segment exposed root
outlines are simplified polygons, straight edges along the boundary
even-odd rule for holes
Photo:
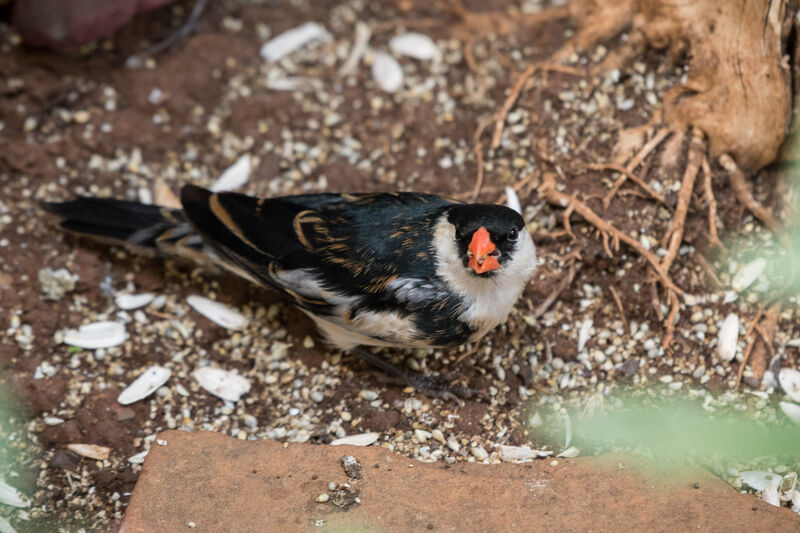
[[[544,314],[558,297],[572,282],[578,269],[573,261],[569,266],[569,270],[566,276],[560,281],[558,285],[536,308],[532,313],[532,317],[535,321]]]
[[[511,110],[519,97],[527,80],[535,73],[540,70],[547,71],[556,71],[577,76],[582,76],[581,72],[573,68],[556,64],[539,62],[528,66],[520,75],[515,82],[503,105],[495,117],[495,127],[491,147],[493,149],[497,149],[501,141],[503,129],[507,115]]]
[[[760,383],[767,368],[768,362],[774,355],[773,340],[781,307],[780,303],[774,303],[765,313],[760,310],[747,329],[745,336],[748,341],[736,378],[735,387],[739,386],[746,366],[749,362],[755,379]],[[758,334],[752,341],[749,340],[754,331]]]
[[[464,58],[468,68],[475,78],[475,81],[477,85],[477,92],[474,96],[475,100],[482,100],[486,92],[486,84],[482,75],[480,74],[474,54],[474,47],[478,40],[478,36],[472,36],[464,43]]]
[[[531,27],[570,16],[566,6],[555,7],[534,13],[506,12],[498,10],[478,12],[472,12],[466,9],[459,0],[442,0],[441,3],[445,9],[460,19],[462,23],[451,29],[457,39],[468,38],[476,34],[483,35],[493,32],[500,34],[511,34],[521,30],[530,31]]]
[[[669,291],[683,295],[683,291],[674,284],[656,256],[651,252],[643,247],[640,242],[621,231],[595,213],[587,205],[576,198],[557,190],[554,173],[544,173],[543,182],[540,188],[543,195],[550,203],[563,208],[567,208],[571,206],[573,210],[602,232],[610,234],[612,238],[623,242],[632,248],[649,262],[655,271],[662,285]]]
[[[781,304],[777,303],[771,306],[767,311],[762,321],[756,325],[755,329],[759,334],[759,338],[754,340],[750,365],[754,378],[760,382],[763,378],[764,373],[767,369],[768,363],[774,355],[773,341],[781,308]]]
[[[609,287],[611,293],[619,312],[621,320],[622,320],[625,331],[629,331],[627,318],[622,304],[619,296],[612,284]]]
[[[620,178],[616,181],[609,192],[603,200],[604,206],[608,206],[613,198],[617,193],[619,189],[625,182],[629,176],[645,159],[671,132],[668,128],[663,128],[654,135],[624,167],[628,172],[622,174]]]
[[[678,200],[673,218],[669,229],[662,240],[662,246],[668,243],[667,253],[662,262],[664,269],[668,271],[677,255],[683,236],[685,222],[693,191],[696,178],[701,166],[704,150],[702,134],[698,129],[693,129],[688,154],[688,160],[682,181],[681,188],[678,195]]]
[[[717,203],[713,192],[712,183],[712,177],[709,163],[707,157],[704,156],[701,164],[704,176],[703,185],[704,190],[703,199],[708,206],[709,239],[712,246],[724,249],[726,248],[719,238],[716,222],[717,214]]]
[[[471,200],[474,204],[477,200],[484,182],[484,168],[483,145],[481,141],[481,137],[487,126],[491,123],[491,119],[482,119],[479,123],[477,128],[473,136],[473,152],[476,158],[477,170],[476,181],[472,193]]]
[[[695,253],[694,258],[701,267],[705,275],[710,279],[711,283],[715,285],[715,289],[720,289],[724,286],[722,282],[717,275],[712,266],[705,257],[700,253]]]
[[[594,170],[611,170],[620,173],[622,177],[617,180],[621,185],[624,181],[624,176],[632,180],[644,190],[653,198],[663,205],[666,202],[663,196],[654,190],[645,182],[629,169],[620,165],[612,163],[587,164],[587,168]],[[603,200],[603,204],[606,209],[609,206],[612,196],[608,194]],[[617,191],[619,187],[615,181],[614,187]]]
[[[771,213],[754,198],[746,182],[746,178],[734,161],[728,154],[722,154],[719,158],[719,162],[728,172],[730,183],[739,202],[771,230],[777,234],[782,232],[780,225]]]
[[[753,348],[755,344],[755,341],[748,341],[743,357],[738,370],[734,388],[738,388],[745,368],[749,360]],[[747,328],[745,335],[745,339],[749,339],[756,327],[763,314],[763,310],[759,310],[755,317]]]
[[[668,292],[668,303],[670,307],[670,311],[665,320],[665,334],[662,343],[662,347],[666,348],[671,344],[674,337],[674,332],[676,320],[680,309],[680,302],[674,292]]]

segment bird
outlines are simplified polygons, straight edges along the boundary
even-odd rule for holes
[[[330,345],[354,354],[429,395],[450,398],[463,395],[466,388],[453,389],[429,377],[413,375],[363,348],[448,348],[477,340],[505,321],[532,276],[537,263],[536,248],[521,214],[503,205],[460,202],[431,194],[408,192],[374,193],[323,193],[261,198],[233,192],[214,192],[188,183],[180,189],[180,209],[116,199],[80,196],[66,202],[44,202],[43,209],[60,217],[60,227],[68,232],[130,247],[211,262],[253,282],[278,292],[311,318]]]

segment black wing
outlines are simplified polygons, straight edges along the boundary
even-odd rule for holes
[[[225,258],[255,278],[294,297],[300,305],[320,311],[319,306],[331,304],[317,290],[298,295],[297,287],[287,287],[280,276],[287,271],[303,271],[328,292],[355,298],[371,308],[396,307],[399,301],[385,290],[388,284],[399,277],[423,280],[435,291],[433,276],[435,269],[432,240],[435,222],[444,210],[456,203],[436,196],[410,193],[341,195],[337,194],[298,195],[271,199],[260,199],[232,192],[214,193],[188,184],[181,190],[181,199],[186,216],[205,241]],[[414,302],[405,302],[406,307],[413,307]]]

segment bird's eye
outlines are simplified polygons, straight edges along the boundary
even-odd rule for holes
[[[517,239],[518,237],[518,231],[516,228],[512,228],[507,234],[507,238],[512,241]]]

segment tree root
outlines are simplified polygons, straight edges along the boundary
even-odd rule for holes
[[[677,255],[683,236],[684,226],[694,187],[695,181],[701,165],[704,152],[702,134],[698,129],[693,129],[688,154],[688,160],[684,174],[676,208],[670,227],[662,240],[662,247],[668,244],[667,253],[662,262],[663,267],[668,271]]]
[[[503,105],[496,115],[495,120],[495,127],[491,147],[493,149],[497,149],[501,143],[502,133],[507,115],[511,110],[519,97],[525,83],[532,75],[538,71],[555,71],[576,76],[582,76],[581,72],[573,68],[552,63],[539,62],[529,66],[522,72],[515,82]]]
[[[746,182],[746,178],[734,161],[728,154],[722,154],[719,158],[719,163],[728,173],[731,186],[737,197],[738,201],[772,231],[778,235],[782,232],[780,225],[773,215],[754,198]]]
[[[550,307],[558,297],[573,281],[579,267],[576,267],[574,262],[570,262],[569,269],[566,276],[561,280],[556,288],[534,309],[531,316],[535,320],[542,316]]]
[[[704,177],[703,184],[703,199],[708,206],[708,215],[709,239],[712,246],[725,250],[726,248],[719,238],[716,222],[717,214],[717,203],[713,193],[711,172],[707,157],[704,156],[701,165]]]
[[[739,386],[745,369],[749,361],[755,379],[760,383],[767,368],[768,362],[774,354],[773,341],[781,306],[779,303],[775,303],[765,312],[759,311],[748,328],[745,336],[748,340],[753,333],[757,333],[757,337],[749,341],[738,370],[735,387]]]
[[[627,318],[622,304],[619,296],[617,292],[613,286],[608,286],[619,312],[621,320],[622,320],[625,331],[629,331]]]
[[[610,170],[620,173],[621,177],[615,182],[611,190],[615,195],[626,178],[631,179],[653,198],[664,206],[666,201],[663,196],[655,191],[643,180],[626,167],[612,163],[598,163],[594,164],[588,164],[587,167],[592,170]],[[603,204],[606,209],[609,206],[614,194],[609,193],[603,200]]]
[[[615,182],[610,191],[603,200],[604,207],[607,207],[619,189],[633,172],[658,145],[672,132],[667,128],[662,128],[650,139],[628,163],[624,168],[628,171],[623,173],[619,179]]]
[[[547,201],[554,205],[564,208],[571,208],[601,232],[608,234],[616,241],[621,241],[634,249],[651,264],[665,289],[672,293],[683,294],[682,290],[673,283],[668,274],[663,268],[658,259],[653,253],[643,247],[640,242],[621,231],[598,215],[575,196],[571,196],[557,190],[556,185],[555,175],[549,172],[544,174],[540,190]]]
[[[471,202],[476,202],[480,194],[483,185],[485,172],[484,168],[483,145],[481,139],[484,130],[490,125],[491,121],[490,119],[481,119],[473,136],[473,150],[476,160],[477,169],[476,180],[471,196]]]

